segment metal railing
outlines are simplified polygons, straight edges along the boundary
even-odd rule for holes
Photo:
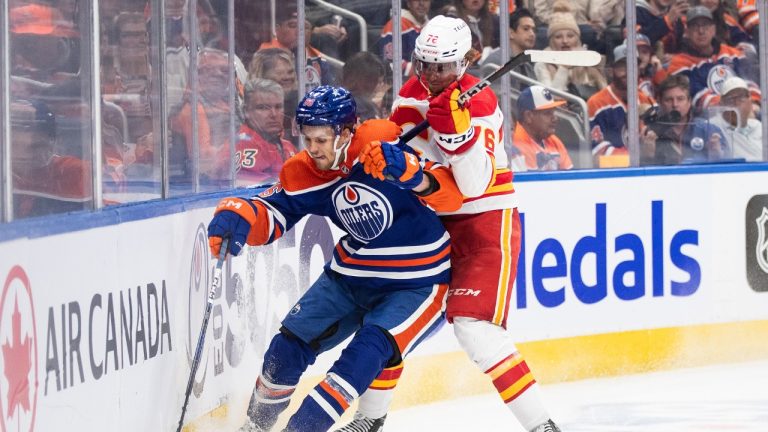
[[[360,15],[338,6],[323,0],[308,0],[342,16],[356,21],[360,27],[360,43],[361,51],[367,51],[368,47],[368,40],[367,23],[365,19]]]

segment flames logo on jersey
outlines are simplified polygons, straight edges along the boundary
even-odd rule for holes
[[[348,182],[336,189],[333,194],[333,201],[336,213],[348,233],[360,241],[367,242],[376,238],[385,230],[391,226],[393,218],[393,211],[390,203],[381,193],[370,187],[360,183]]]

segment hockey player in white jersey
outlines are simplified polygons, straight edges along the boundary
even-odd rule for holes
[[[489,378],[505,404],[525,429],[534,432],[560,432],[541,400],[537,383],[507,330],[512,284],[515,279],[521,239],[520,221],[514,198],[513,174],[509,168],[501,136],[503,118],[493,91],[487,87],[462,106],[457,103],[458,95],[480,80],[464,72],[476,53],[471,47],[471,35],[467,24],[459,19],[437,16],[424,27],[416,42],[412,60],[416,74],[401,88],[390,119],[407,130],[427,118],[431,127],[407,144],[425,157],[450,167],[459,188],[465,197],[462,206],[458,211],[442,214],[442,221],[452,238],[452,272],[446,315],[461,346],[471,359]],[[393,392],[402,370],[402,365],[383,371],[362,396],[354,421],[338,430],[342,432],[378,432],[382,430]],[[366,169],[375,172],[381,169],[381,164],[366,164]],[[466,296],[467,291],[480,294]]]

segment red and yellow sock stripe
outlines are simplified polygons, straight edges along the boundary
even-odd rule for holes
[[[385,368],[376,378],[369,387],[369,389],[380,390],[389,390],[395,388],[403,370],[404,365],[402,362],[398,365],[390,368]]]
[[[485,374],[491,378],[493,383],[505,404],[512,402],[527,389],[536,382],[534,378],[522,356],[518,353],[514,353],[487,370]]]

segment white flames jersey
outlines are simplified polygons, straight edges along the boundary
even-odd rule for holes
[[[504,150],[502,132],[503,116],[498,106],[497,98],[488,86],[470,100],[469,107],[475,132],[472,144],[460,147],[453,153],[439,147],[435,141],[432,129],[428,129],[407,143],[424,157],[450,167],[460,190],[464,195],[463,205],[458,211],[444,214],[474,214],[491,210],[515,208],[514,191],[512,183],[513,174],[509,166],[509,160]],[[414,76],[405,83],[393,105],[393,112],[390,119],[402,127],[405,132],[425,120],[429,102],[429,94]],[[460,88],[465,90],[479,82],[478,78],[465,74],[460,81]]]

